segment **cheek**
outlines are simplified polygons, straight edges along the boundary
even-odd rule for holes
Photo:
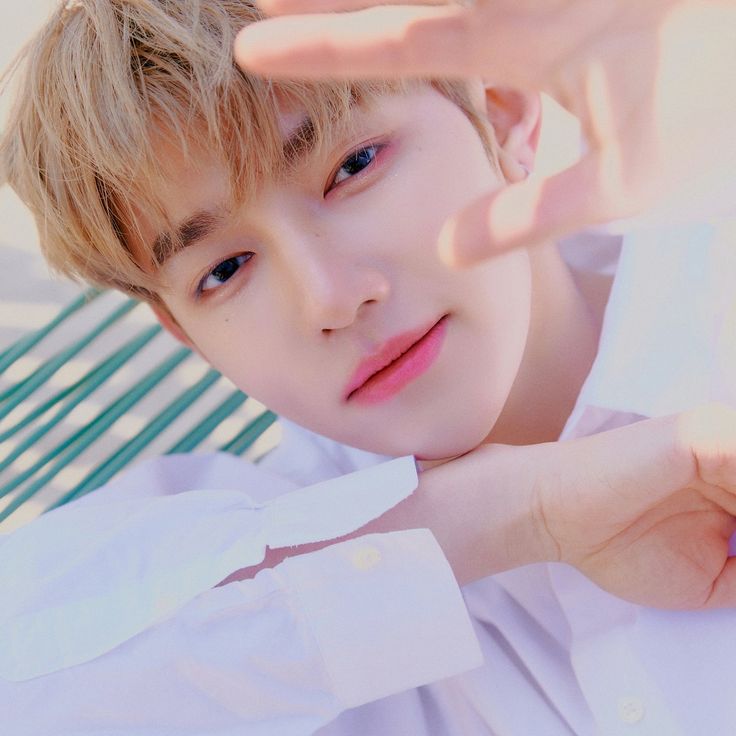
[[[214,368],[247,394],[265,403],[264,397],[276,394],[277,380],[272,366],[282,364],[285,356],[279,352],[279,346],[272,333],[260,320],[244,320],[235,308],[226,314],[209,314],[206,318],[182,319],[181,323],[201,356]],[[269,361],[265,360],[264,355],[269,355]]]
[[[487,333],[490,342],[504,348],[501,352],[504,356],[504,362],[518,367],[528,334],[530,324],[532,283],[530,262],[527,251],[515,251],[493,259],[478,267],[472,278],[481,284],[474,291],[477,295],[472,306],[472,312]]]
[[[456,364],[457,374],[451,382],[455,399],[447,409],[445,426],[453,426],[453,433],[441,432],[436,424],[431,439],[425,446],[424,457],[438,458],[466,452],[476,447],[486,439],[505,407],[514,387],[522,362],[529,334],[531,307],[531,274],[529,260],[526,251],[518,251],[498,258],[472,270],[456,289],[458,331]]]
[[[467,285],[467,294],[472,294],[467,305],[471,322],[477,326],[481,348],[487,361],[494,366],[495,380],[492,384],[507,397],[520,365],[529,333],[531,310],[531,269],[527,251],[515,251],[491,260],[475,269],[470,277],[473,283]]]
[[[194,328],[190,334],[204,359],[243,392],[278,414],[314,429],[328,409],[320,390],[324,386],[325,370],[301,344],[300,352],[295,349],[294,340],[284,338],[284,330],[278,328],[285,323],[272,319],[242,320],[244,319],[213,319],[199,329]],[[263,314],[270,313],[264,309]]]
[[[455,146],[442,145],[441,141],[430,142],[402,153],[401,176],[393,176],[380,187],[376,187],[370,196],[375,197],[374,201],[364,200],[359,203],[363,211],[381,211],[381,218],[372,222],[371,227],[388,232],[399,242],[409,246],[413,244],[420,246],[423,255],[435,255],[436,239],[446,219],[481,196],[500,188],[504,183],[491,166],[474,128],[456,134]]]

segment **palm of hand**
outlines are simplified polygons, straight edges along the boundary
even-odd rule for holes
[[[709,405],[681,415],[648,421],[579,440],[550,446],[541,459],[536,491],[538,524],[553,542],[558,559],[574,565],[606,591],[640,604],[665,608],[710,608],[736,605],[736,558],[729,558],[729,540],[736,531],[736,413],[722,406]]]
[[[671,609],[696,609],[724,605],[727,579],[721,577],[728,559],[729,538],[736,530],[736,523],[731,515],[693,489],[684,489],[640,517],[616,535],[600,542],[597,548],[584,553],[576,566],[587,576],[609,592],[642,605]]]

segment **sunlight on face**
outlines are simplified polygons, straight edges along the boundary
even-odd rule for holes
[[[485,438],[503,408],[519,368],[529,328],[530,274],[527,252],[512,253],[470,270],[449,270],[436,254],[436,238],[446,217],[485,192],[503,184],[486,158],[479,135],[462,112],[429,86],[411,94],[382,97],[371,108],[355,107],[350,133],[313,151],[285,182],[268,182],[245,207],[227,207],[227,179],[221,168],[201,156],[195,164],[167,151],[168,184],[162,196],[172,221],[188,223],[191,243],[161,266],[162,295],[171,314],[204,357],[244,391],[295,422],[347,444],[390,455],[413,453],[425,458],[444,457],[469,450]],[[153,238],[154,226],[142,220],[141,232]],[[299,123],[290,117],[284,131]]]

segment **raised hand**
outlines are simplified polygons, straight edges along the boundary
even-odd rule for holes
[[[533,485],[534,515],[550,543],[546,556],[570,563],[607,591],[634,602],[655,607],[696,609],[736,606],[736,558],[729,558],[729,540],[736,530],[736,412],[719,405],[711,405],[677,416],[651,420],[578,440],[522,449],[534,453],[525,459],[538,473]],[[513,453],[523,448],[505,448]]]
[[[548,92],[581,120],[588,151],[576,165],[550,178],[532,177],[479,200],[449,222],[440,239],[448,261],[470,263],[511,247],[534,244],[586,226],[646,214],[654,223],[736,212],[736,94],[736,4],[731,0],[609,0],[478,0],[471,5],[433,4],[367,7],[365,0],[262,0],[261,6],[269,15],[282,15],[243,29],[235,48],[236,59],[247,69],[273,76],[313,77],[479,76],[498,84]]]

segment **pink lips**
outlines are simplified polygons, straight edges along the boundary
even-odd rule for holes
[[[378,403],[388,399],[400,391],[409,383],[428,370],[440,353],[446,330],[446,315],[438,321],[423,328],[398,335],[387,341],[378,351],[361,362],[348,384],[344,393],[345,400],[367,404]]]

